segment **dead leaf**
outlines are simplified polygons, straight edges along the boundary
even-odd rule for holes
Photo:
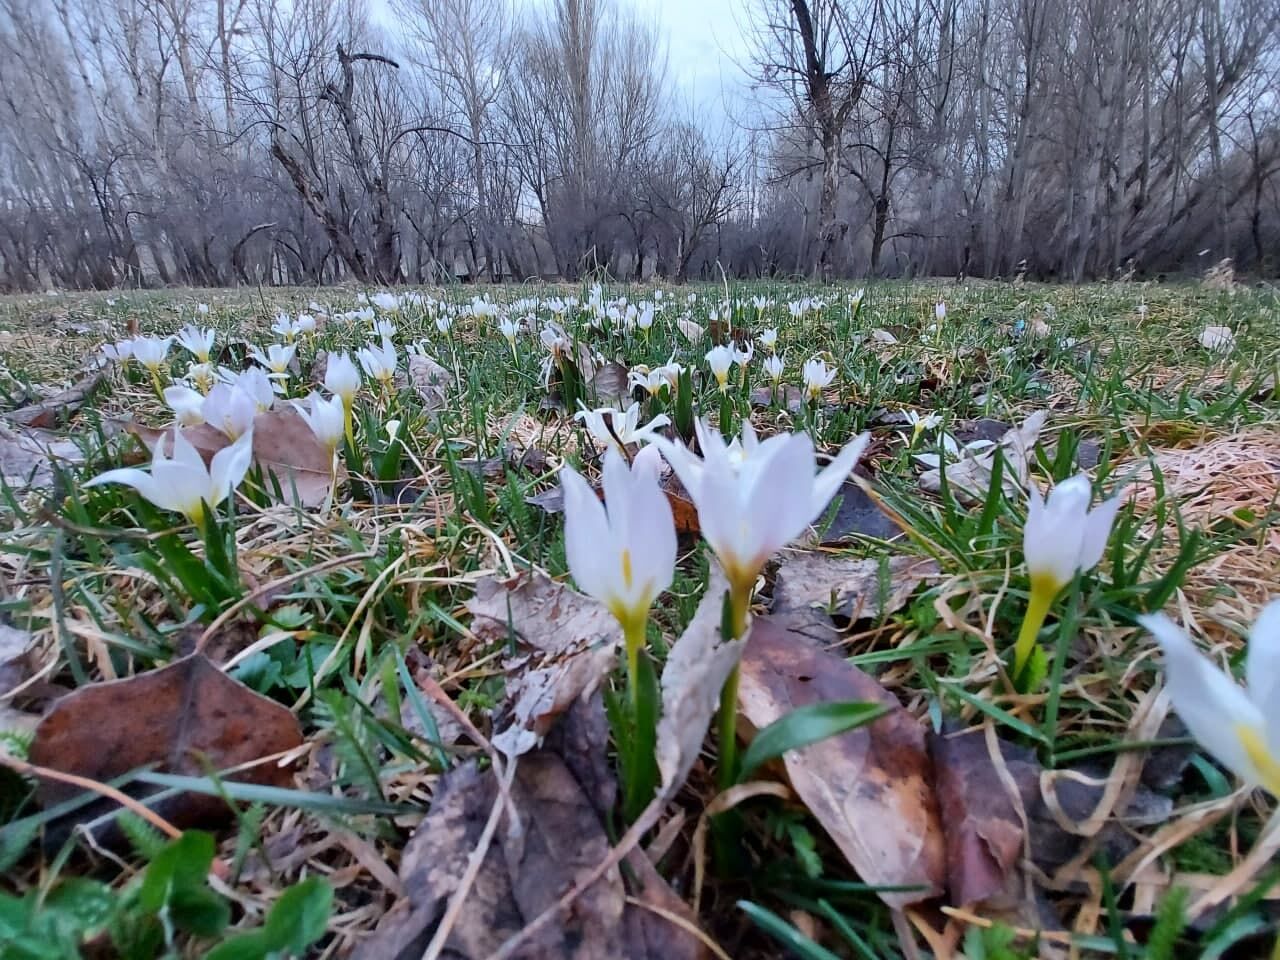
[[[423,400],[425,409],[430,413],[443,408],[446,403],[448,388],[454,384],[454,376],[449,370],[430,357],[423,354],[411,354],[408,359],[408,381]]]
[[[105,376],[105,368],[93,369],[67,389],[38,402],[10,412],[5,415],[14,423],[30,427],[46,428],[56,426],[60,420],[64,420],[81,407],[102,382]]]
[[[83,463],[84,457],[82,450],[74,442],[43,430],[11,426],[0,420],[0,470],[4,483],[15,490],[50,487],[53,482],[55,461],[69,466]]]
[[[1002,474],[1002,487],[1008,495],[1018,495],[1028,482],[1028,464],[1048,415],[1048,411],[1042,410],[1031,414],[1020,426],[1012,428],[1003,435],[997,447],[975,454],[967,454],[957,463],[946,465],[946,477],[948,486],[958,498],[973,503],[983,503],[990,486],[996,448],[1001,449],[1004,459]],[[924,471],[919,478],[920,487],[931,492],[939,492],[941,488],[941,473],[937,468]]]
[[[202,655],[193,655],[161,668],[124,679],[88,685],[60,699],[38,726],[29,754],[32,763],[103,782],[143,766],[156,766],[163,772],[203,777],[207,765],[218,771],[296,748],[303,742],[299,722],[289,710],[225,675]],[[194,825],[225,816],[227,809],[221,798],[181,793],[156,806],[157,812],[178,826]],[[292,773],[271,761],[232,775],[231,780],[287,787]],[[79,794],[78,787],[48,780],[39,782],[36,794],[47,808]]]
[[[328,495],[331,481],[331,463],[329,451],[316,437],[302,416],[291,406],[279,406],[255,415],[253,444],[254,464],[262,469],[263,473],[275,477],[286,500],[296,503],[304,507],[314,507],[323,503]],[[182,429],[184,436],[200,453],[207,464],[214,454],[232,442],[219,430],[207,424]],[[170,449],[173,428],[161,430],[129,423],[126,429],[140,437],[152,453],[161,437],[165,438],[166,449]],[[338,483],[345,479],[345,468],[339,464]]]
[[[1024,832],[1015,805],[1005,789],[981,731],[930,736],[930,752],[935,772],[935,789],[946,832],[947,885],[952,905],[957,906],[979,902],[1010,889],[1023,848]]]
[[[879,886],[915,886],[915,892],[886,892],[879,895],[889,905],[897,908],[931,898],[941,892],[946,876],[945,848],[922,725],[873,679],[844,660],[824,652],[766,618],[757,618],[750,629],[740,669],[739,711],[749,730],[759,730],[801,706],[824,701],[866,701],[883,703],[893,708],[887,715],[866,726],[786,754],[783,759],[791,787],[839,847],[864,882]]]
[[[742,654],[745,640],[723,642],[720,632],[727,581],[719,567],[713,561],[708,586],[692,619],[681,636],[670,649],[662,674],[662,714],[658,723],[656,755],[664,795],[670,797],[682,786],[700,753],[712,718],[718,706],[721,688]]]
[[[751,393],[750,398],[752,406],[758,409],[767,409],[776,404],[794,414],[802,411],[805,401],[805,395],[801,388],[793,384],[782,384],[775,388],[767,385],[754,388]]]
[[[589,381],[590,389],[599,404],[610,404],[616,402],[628,394],[628,368],[614,361],[609,361],[599,367]]]
[[[555,718],[570,708],[576,699],[595,690],[615,666],[623,632],[604,605],[536,572],[506,582],[490,577],[477,582],[476,593],[466,606],[473,616],[472,631],[485,642],[505,643],[511,630],[522,648],[520,656],[508,662],[507,696],[511,704],[511,721],[491,740],[496,747],[512,757],[525,753],[537,746]]]
[[[677,320],[676,325],[679,330],[686,339],[692,344],[697,344],[702,338],[704,334],[704,328],[695,322],[686,318]]]
[[[0,697],[4,696],[30,676],[30,666],[28,659],[32,638],[29,632],[17,629],[7,624],[0,623]]]
[[[534,495],[526,496],[525,502],[542,510],[548,514],[554,515],[564,512],[564,494],[563,489],[559,484]]]
[[[864,619],[879,619],[903,607],[926,579],[938,575],[941,569],[933,559],[908,556],[889,557],[883,571],[881,559],[843,557],[820,551],[795,551],[786,554],[776,573],[772,611],[776,615],[819,608],[852,622]]]
[[[868,493],[855,480],[849,479],[844,482],[837,494],[838,500],[836,512],[822,540],[823,545],[834,544],[856,535],[885,540],[892,540],[902,536],[902,530]]]
[[[878,328],[871,331],[871,338],[873,342],[888,345],[893,345],[899,342],[896,336],[887,330]]]
[[[610,851],[610,842],[591,801],[562,757],[546,749],[520,757],[511,789],[512,805],[521,818],[518,830],[505,818],[487,852],[445,945],[444,955],[455,960],[477,960],[490,954],[600,863]],[[410,907],[393,910],[390,923],[356,951],[356,960],[406,960],[421,957],[450,900],[456,894],[498,796],[496,777],[469,764],[451,771],[438,786],[428,817],[417,827],[404,852],[400,874]],[[548,925],[523,945],[517,955],[523,960],[598,960],[697,960],[706,954],[699,940],[677,925],[628,900],[622,872],[614,870],[592,884],[557,925]],[[635,878],[642,885],[635,898],[692,921],[686,907],[638,853]]]

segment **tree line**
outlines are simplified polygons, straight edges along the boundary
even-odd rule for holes
[[[663,34],[623,0],[550,0],[532,10],[511,0],[392,0],[374,16],[360,0],[0,0],[0,288],[11,290],[159,285],[426,283],[596,277],[655,278],[972,275],[1070,280],[1201,271],[1226,257],[1249,273],[1274,277],[1280,261],[1280,10],[1273,0],[744,0],[737,19],[750,41],[748,108],[723,112],[684,104],[670,81]]]

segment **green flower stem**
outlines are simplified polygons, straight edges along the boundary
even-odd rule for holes
[[[740,673],[739,665],[735,664],[721,691],[717,726],[719,755],[717,783],[721,792],[734,785],[736,775],[736,718]],[[733,585],[730,589],[730,607],[729,636],[725,637],[725,641],[741,639],[747,633],[747,621],[751,595],[751,582],[746,585]]]
[[[628,695],[632,710],[632,717],[638,717],[640,713],[639,665],[639,656],[646,639],[647,613],[645,617],[631,618],[622,623],[626,650],[626,660]]]
[[[1022,674],[1036,646],[1037,638],[1059,589],[1056,583],[1045,578],[1032,576],[1031,591],[1028,606],[1015,645],[1013,677],[1016,681]]]
[[[354,450],[355,446],[354,441],[353,416],[353,398],[349,398],[345,396],[342,398],[344,413],[344,430],[345,436],[349,449]]]

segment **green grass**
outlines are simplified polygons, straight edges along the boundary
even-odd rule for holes
[[[1276,547],[1275,488],[1247,487],[1229,511],[1182,510],[1191,492],[1146,464],[1158,452],[1277,431],[1280,303],[1273,291],[1122,285],[1074,287],[884,283],[872,285],[855,311],[848,288],[759,283],[729,287],[734,327],[751,336],[776,325],[787,384],[798,385],[801,363],[820,354],[839,371],[819,408],[802,414],[750,404],[750,391],[764,382],[757,356],[744,383],[735,368],[727,408],[735,418],[750,414],[760,432],[807,428],[829,453],[865,428],[875,433],[872,487],[887,507],[910,523],[912,535],[891,545],[863,540],[848,548],[856,555],[925,554],[938,560],[944,576],[876,630],[854,636],[843,652],[933,722],[944,716],[995,724],[1001,735],[1036,752],[1045,766],[1120,757],[1139,701],[1160,675],[1131,616],[1178,601],[1207,615],[1205,628],[1236,646],[1266,592],[1266,552]],[[599,457],[580,425],[548,402],[537,335],[525,332],[514,355],[493,321],[461,316],[446,337],[419,308],[395,316],[401,365],[416,340],[457,378],[443,410],[428,411],[414,389],[364,390],[358,402],[359,444],[371,464],[388,446],[381,424],[400,419],[404,450],[385,469],[413,488],[401,504],[372,503],[374,486],[355,476],[328,515],[276,505],[271,490],[246,483],[229,555],[239,567],[238,583],[211,580],[197,536],[123,487],[83,488],[90,476],[141,451],[118,423],[167,424],[169,415],[136,365],[111,370],[91,401],[57,429],[82,440],[88,458],[47,490],[4,489],[0,504],[4,615],[35,635],[46,680],[70,687],[161,666],[233,604],[255,611],[254,591],[272,587],[245,641],[277,639],[233,668],[233,676],[297,711],[307,738],[323,755],[324,791],[235,792],[242,819],[217,835],[223,852],[259,871],[235,887],[243,902],[259,902],[258,919],[237,912],[234,924],[250,930],[280,892],[319,867],[326,873],[355,865],[351,850],[334,844],[277,866],[246,834],[315,841],[337,828],[352,831],[393,866],[440,772],[474,750],[444,741],[411,676],[427,660],[455,703],[483,730],[503,695],[502,646],[477,647],[463,606],[480,575],[535,567],[566,576],[561,518],[527,502],[553,487],[560,463],[593,472]],[[900,411],[939,412],[948,431],[984,417],[1013,425],[1040,408],[1052,411],[1031,468],[1041,486],[1073,475],[1080,450],[1096,451],[1095,488],[1148,490],[1122,511],[1103,567],[1059,600],[1041,637],[1057,681],[1039,699],[1013,698],[983,664],[987,637],[1004,654],[1017,631],[1028,593],[1020,556],[1024,499],[994,495],[976,504],[918,490],[915,454],[938,450],[932,433],[909,447]],[[769,798],[743,807],[749,856],[768,867],[726,884],[699,922],[735,956],[781,956],[776,941],[803,957],[902,957],[888,913],[806,814]],[[353,310],[355,290],[148,291],[0,299],[0,405],[69,385],[86,356],[129,329],[168,336],[189,320],[216,327],[227,365],[243,367],[247,341],[267,344],[276,312]],[[592,329],[578,310],[558,318],[572,338],[627,367],[675,359],[692,367],[697,410],[715,420],[725,407],[701,357],[710,343],[690,344],[673,323],[685,313],[704,327],[726,296],[721,285],[665,289],[675,303],[647,333]],[[0,778],[0,848],[25,835],[0,888],[20,897],[89,871],[83,850],[40,851],[28,826],[44,824],[26,778]],[[1210,821],[1171,860],[1179,870],[1226,872],[1260,830],[1261,809]],[[650,625],[650,646],[660,657],[690,618],[707,578],[707,551],[691,540]],[[368,323],[331,321],[302,345],[289,396],[305,396],[315,353],[363,346]],[[1023,956],[1029,945],[1003,930],[969,929],[972,956]],[[579,287],[447,289],[444,299],[586,296]],[[391,903],[374,880],[357,870],[358,880],[335,891],[335,912]],[[541,466],[479,473],[467,463],[502,457],[509,446],[542,451]],[[1114,956],[1113,925],[1126,922],[1128,903],[1121,895],[1084,950]],[[100,876],[118,895],[151,857],[136,849]],[[1194,771],[1173,789],[1176,806],[1218,794]],[[1210,354],[1198,342],[1210,322],[1236,330],[1231,351]],[[825,308],[793,319],[784,304],[801,294],[826,297]],[[786,919],[792,909],[816,919],[816,941]],[[604,293],[641,301],[652,289],[620,286]],[[935,329],[933,303],[946,299],[947,320]],[[777,301],[760,316],[749,302],[754,295]],[[370,929],[381,911],[367,908],[357,928]],[[167,375],[186,370],[175,345]],[[349,944],[353,927],[326,935]],[[688,882],[680,863],[668,879]]]

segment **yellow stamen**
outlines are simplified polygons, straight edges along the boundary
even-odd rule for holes
[[[631,555],[629,549],[623,549],[621,556],[622,574],[624,584],[629,590],[633,582],[633,572]]]
[[[1280,796],[1280,765],[1268,749],[1261,731],[1246,724],[1236,724],[1234,730],[1250,761],[1259,774],[1262,787],[1275,796]]]

